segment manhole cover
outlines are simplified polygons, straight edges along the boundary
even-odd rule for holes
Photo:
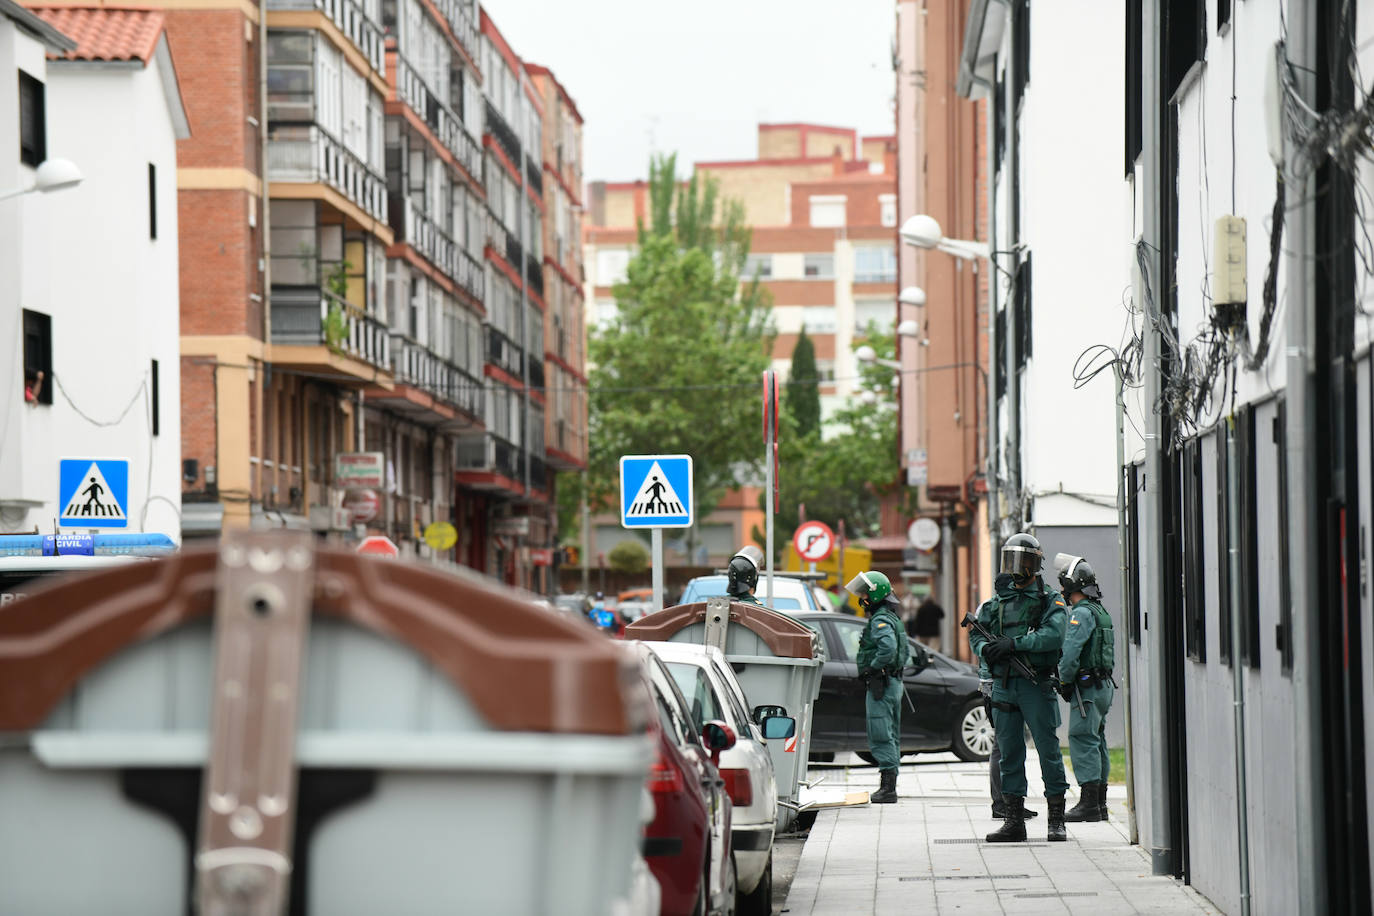
[[[1027,892],[1014,895],[1019,898],[1055,898],[1078,897],[1088,897],[1097,896],[1098,892]]]
[[[925,881],[964,880],[1013,880],[1030,878],[1029,874],[1004,874],[992,875],[961,874],[957,875],[942,875],[902,876],[897,879],[902,882]]]

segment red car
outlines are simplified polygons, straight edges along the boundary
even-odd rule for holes
[[[687,703],[663,663],[643,644],[631,643],[656,709],[652,727],[658,742],[658,755],[651,767],[647,785],[654,799],[655,817],[645,830],[644,857],[661,888],[662,916],[732,916],[735,906],[736,874],[731,845],[731,802],[717,765],[718,753],[734,745],[736,736],[725,722],[706,722],[700,736],[695,731]]]

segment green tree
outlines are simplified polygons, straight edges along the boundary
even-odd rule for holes
[[[636,576],[648,570],[650,565],[650,551],[642,542],[636,539],[627,539],[616,544],[608,553],[606,558],[608,567],[614,571],[627,575]]]
[[[624,454],[683,453],[693,456],[697,516],[704,519],[741,474],[758,470],[762,459],[760,385],[773,343],[767,295],[756,280],[741,286],[740,278],[750,243],[739,202],[719,201],[716,184],[708,179],[677,182],[675,156],[658,157],[650,165],[650,222],[639,226],[638,252],[629,262],[625,281],[614,287],[618,317],[591,335],[587,360],[596,367],[589,374],[590,453],[587,483],[591,505],[600,509],[612,504],[618,491],[618,458]]]
[[[786,388],[785,407],[795,421],[797,434],[804,437],[819,431],[821,414],[819,387],[814,345],[803,327],[792,353],[790,373]]]

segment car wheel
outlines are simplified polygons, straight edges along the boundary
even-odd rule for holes
[[[755,890],[746,895],[739,896],[737,902],[737,916],[771,916],[772,910],[772,861],[771,856]]]
[[[964,706],[956,719],[952,743],[952,751],[962,760],[974,762],[987,760],[990,756],[994,740],[993,726],[984,708],[981,698],[969,700]]]
[[[737,874],[733,854],[724,862],[727,871],[724,877],[723,886],[724,891],[722,908],[719,912],[719,916],[736,916],[737,898],[738,891]]]

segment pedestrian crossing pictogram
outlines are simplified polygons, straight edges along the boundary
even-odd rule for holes
[[[62,459],[60,463],[59,497],[62,507],[58,524],[67,527],[128,527],[128,461],[115,459]]]
[[[648,528],[687,527],[692,524],[692,472],[690,455],[646,455],[642,456],[623,456],[621,460],[621,509],[622,525],[628,528]]]

